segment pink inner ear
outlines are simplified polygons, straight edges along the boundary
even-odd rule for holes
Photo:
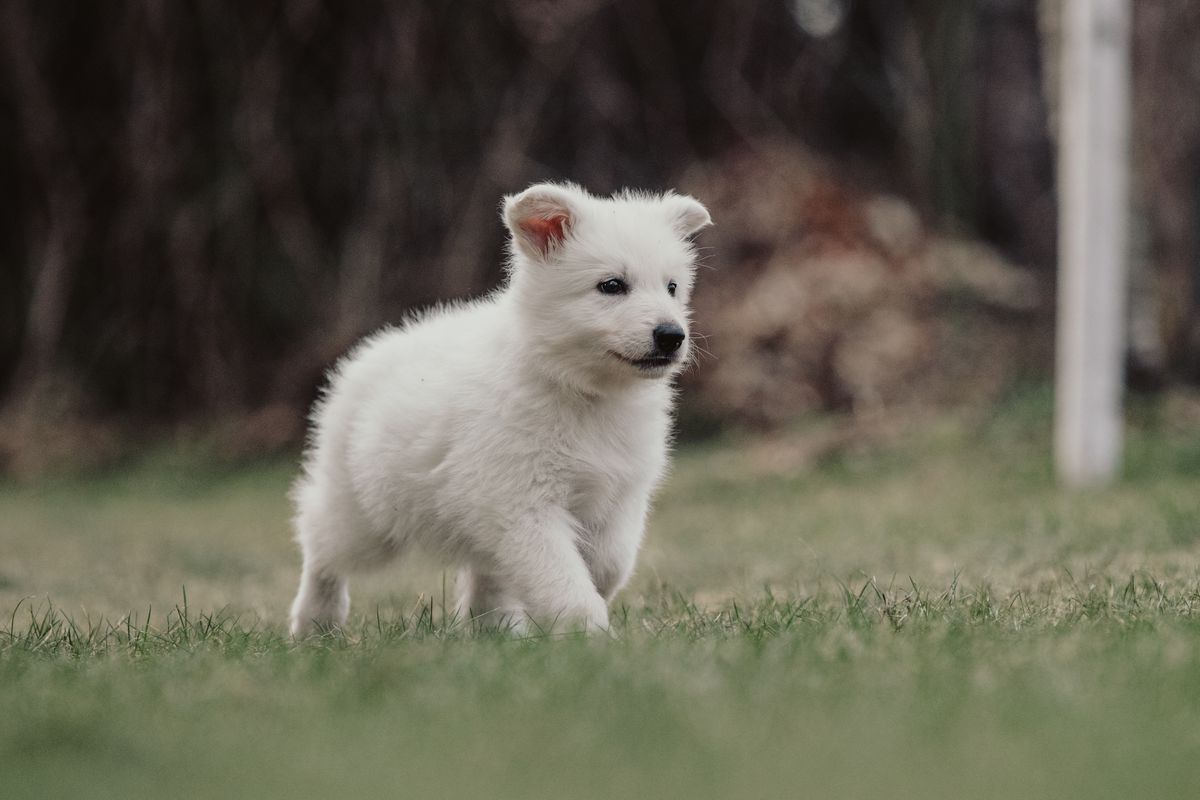
[[[557,214],[549,217],[531,217],[521,221],[520,226],[523,232],[533,241],[540,252],[545,254],[552,244],[560,243],[564,237],[564,227],[568,218],[565,214]]]

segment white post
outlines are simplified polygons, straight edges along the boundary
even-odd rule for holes
[[[1125,346],[1130,124],[1130,0],[1064,0],[1062,65],[1061,128],[1059,139],[1059,279],[1058,298],[1055,445],[1058,474],[1068,486],[1102,485],[1116,476],[1121,460],[1123,425],[1122,402]]]

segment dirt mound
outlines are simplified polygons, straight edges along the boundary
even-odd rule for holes
[[[1011,264],[982,243],[943,236],[931,230],[907,200],[860,189],[827,164],[792,145],[744,153],[693,170],[682,182],[685,190],[705,199],[718,225],[706,237],[705,264],[715,268],[702,274],[694,301],[697,325],[706,354],[687,378],[694,406],[704,416],[756,426],[774,426],[815,410],[877,411],[919,403],[941,406],[985,401],[1007,386],[1024,365],[1049,362],[1049,315],[1041,305],[1046,293],[1034,274]]]

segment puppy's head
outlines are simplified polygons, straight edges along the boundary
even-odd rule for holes
[[[540,184],[505,199],[503,217],[511,235],[511,285],[522,310],[521,319],[535,358],[547,360],[546,366],[577,385],[594,390],[635,380],[668,378],[682,369],[692,350],[689,338],[689,301],[695,273],[695,252],[690,237],[712,221],[706,209],[693,198],[674,194],[647,194],[626,191],[610,197],[597,197],[572,184]]]

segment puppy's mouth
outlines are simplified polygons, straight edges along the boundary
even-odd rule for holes
[[[653,354],[640,358],[630,358],[614,351],[609,351],[610,355],[627,364],[631,365],[640,370],[647,372],[653,372],[662,370],[676,363],[677,359],[674,355]]]

